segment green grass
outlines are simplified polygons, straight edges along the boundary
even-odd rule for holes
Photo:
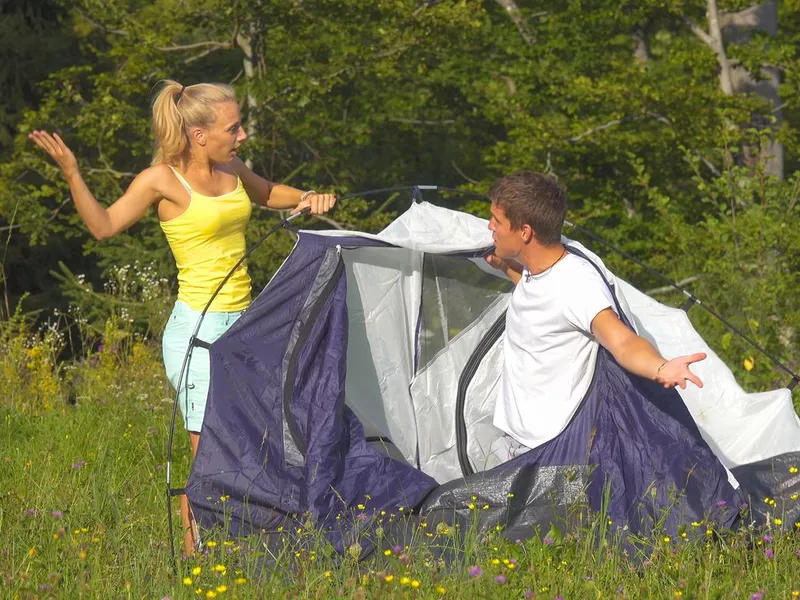
[[[550,545],[537,537],[521,544],[500,539],[499,534],[419,529],[417,537],[421,542],[385,555],[382,551],[359,563],[350,554],[338,558],[314,531],[305,531],[301,546],[288,545],[278,554],[276,569],[260,570],[265,552],[256,540],[226,540],[219,534],[208,554],[181,565],[178,577],[172,574],[164,497],[164,473],[171,393],[160,376],[130,378],[124,367],[98,365],[96,369],[120,368],[115,378],[85,367],[79,405],[40,411],[39,416],[8,406],[0,409],[0,595],[11,598],[204,598],[208,597],[393,598],[518,598],[563,599],[602,598],[750,598],[761,592],[766,599],[798,597],[800,588],[800,532],[737,531],[711,536],[699,541],[653,539],[653,553],[645,563],[629,561],[618,543],[597,543],[597,527],[588,526]],[[178,431],[174,483],[180,486],[189,471],[188,442],[183,431]],[[465,551],[446,564],[430,555],[429,539]],[[175,549],[180,552],[176,501],[175,506]],[[468,570],[478,565],[483,574],[473,578]]]

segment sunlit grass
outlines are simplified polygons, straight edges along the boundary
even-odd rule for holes
[[[162,377],[157,347],[132,346],[123,361],[106,355],[74,366],[80,387],[76,406],[57,402],[34,411],[7,403],[0,411],[0,595],[12,598],[226,598],[300,597],[305,598],[565,598],[790,598],[800,596],[800,531],[788,532],[773,522],[767,530],[716,531],[705,523],[687,523],[684,531],[672,536],[656,533],[646,542],[647,556],[629,557],[630,547],[623,545],[600,515],[585,522],[585,526],[561,535],[531,530],[532,538],[522,541],[503,539],[502,530],[478,531],[415,520],[405,543],[395,544],[380,537],[407,514],[370,513],[369,498],[348,509],[376,520],[370,534],[379,542],[377,550],[366,558],[356,543],[339,556],[303,514],[295,525],[272,533],[272,544],[265,545],[265,537],[227,539],[223,531],[206,532],[202,554],[180,563],[177,575],[172,574],[163,477],[172,393]],[[181,430],[176,439],[174,482],[179,486],[189,473],[188,442]],[[174,517],[175,550],[180,553],[178,514]],[[477,513],[485,508],[477,502],[472,509]]]

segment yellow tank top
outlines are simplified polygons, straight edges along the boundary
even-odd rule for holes
[[[194,310],[202,311],[220,283],[245,252],[245,229],[251,214],[251,201],[240,180],[235,190],[221,196],[209,197],[193,191],[186,180],[174,168],[170,167],[190,195],[190,202],[186,211],[176,218],[159,222],[174,256],[178,270],[178,298]],[[236,271],[221,289],[208,310],[214,311],[238,311],[247,308],[250,302],[251,281],[245,261]]]

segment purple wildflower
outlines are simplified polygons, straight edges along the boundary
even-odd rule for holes
[[[727,503],[726,501],[722,500],[718,501],[717,500],[716,506],[718,507],[722,507],[726,505]]]
[[[171,597],[167,595],[167,596],[162,597],[162,599],[160,600],[171,600]]]
[[[557,597],[553,600],[564,600],[564,598],[563,597],[559,595],[560,596],[555,596]]]
[[[34,508],[28,508],[25,512],[26,515],[32,517],[38,516],[37,515],[38,513],[36,509]]]
[[[86,464],[87,463],[83,460],[79,460],[72,465],[72,469],[79,469],[85,466]]]
[[[368,519],[368,516],[364,513],[362,512],[357,515],[357,519],[361,521],[364,521]]]
[[[506,583],[506,579],[504,575],[500,574],[495,579],[495,581],[499,584],[504,584]]]
[[[532,598],[533,598],[533,593],[530,589],[526,589],[523,593],[524,598],[528,599],[529,600]]]
[[[509,564],[513,564],[516,568],[518,565],[518,564],[517,560],[512,558],[512,559],[509,560]]]
[[[403,553],[399,555],[398,560],[401,564],[406,565],[408,565],[411,561],[411,557],[408,553]]]
[[[63,519],[63,513],[58,510],[54,510],[51,512],[51,516],[56,519],[59,520]]]
[[[483,544],[487,544],[489,540],[489,538],[485,536],[483,538],[482,536],[481,543]]]
[[[475,565],[469,569],[469,575],[474,578],[480,577],[483,573],[481,567],[477,565]]]
[[[393,545],[392,552],[395,554],[399,554],[403,551],[403,547],[399,545],[395,545],[394,547]]]
[[[773,540],[772,536],[768,535],[770,534],[765,534],[763,537],[763,541],[766,543],[771,543]]]
[[[771,548],[767,548],[764,553],[765,557],[769,559],[773,559],[774,557],[774,552]]]
[[[762,600],[764,596],[765,595],[761,592],[757,592],[753,594],[752,594],[750,598],[750,600]]]
[[[552,538],[548,537],[544,537],[542,540],[543,543],[549,545],[554,543],[554,541]]]

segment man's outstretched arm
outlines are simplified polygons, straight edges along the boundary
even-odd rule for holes
[[[647,340],[637,335],[623,323],[611,308],[606,308],[595,316],[591,324],[592,333],[601,345],[610,351],[619,364],[632,373],[648,379],[655,380],[666,388],[678,386],[685,390],[687,380],[702,388],[702,381],[690,371],[689,365],[707,358],[705,353],[698,353],[666,360]]]

